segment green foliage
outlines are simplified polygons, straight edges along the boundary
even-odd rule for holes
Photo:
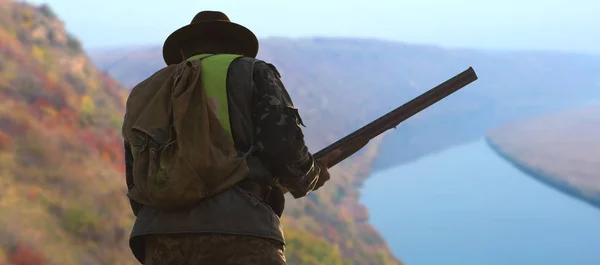
[[[81,102],[81,109],[84,113],[89,114],[93,114],[93,113],[95,109],[95,104],[93,100],[90,96],[86,95],[87,96],[82,97]]]
[[[353,264],[349,261],[344,259],[343,258],[337,245],[332,245],[321,238],[306,232],[307,231],[286,230],[286,234],[287,250],[286,255],[288,260],[288,264],[293,265],[320,265],[324,264],[331,265],[348,265]]]
[[[90,211],[83,208],[79,206],[68,206],[64,211],[62,219],[66,228],[70,231],[76,233],[85,233],[89,229],[95,227],[97,223],[96,224],[97,217],[93,215]]]
[[[116,131],[120,131],[122,127],[123,120],[123,116],[118,114],[115,114],[110,117],[110,123],[109,123],[112,128],[116,129]]]

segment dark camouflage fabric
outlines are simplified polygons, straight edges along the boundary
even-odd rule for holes
[[[287,189],[295,198],[302,197],[312,191],[317,182],[320,171],[304,142],[304,135],[300,126],[304,125],[300,116],[284,86],[280,79],[279,73],[272,64],[257,63],[254,70],[254,77],[256,93],[258,100],[256,104],[256,119],[255,130],[256,144],[259,149],[258,156],[269,166],[281,185]]]
[[[274,240],[249,236],[219,235],[181,234],[175,235],[161,235],[147,236],[144,265],[285,265],[284,248],[283,244]]]

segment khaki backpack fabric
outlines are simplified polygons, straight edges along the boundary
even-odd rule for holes
[[[238,55],[203,55],[193,57],[179,64],[166,67],[133,88],[127,101],[122,135],[132,148],[133,160],[133,187],[128,194],[130,198],[142,204],[165,210],[188,206],[194,203],[228,189],[246,177],[249,171],[246,161],[247,154],[239,154],[235,148],[230,129],[227,102],[226,80],[228,67]]]

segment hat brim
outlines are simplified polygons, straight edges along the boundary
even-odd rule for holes
[[[163,57],[167,65],[177,64],[183,61],[180,51],[182,44],[190,41],[197,42],[207,41],[216,42],[228,42],[227,46],[233,48],[231,54],[240,54],[244,56],[255,58],[258,52],[258,40],[254,33],[245,27],[236,23],[223,21],[207,21],[187,25],[173,32],[166,40],[163,46]]]

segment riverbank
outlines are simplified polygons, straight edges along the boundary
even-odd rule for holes
[[[590,196],[585,194],[578,188],[568,184],[565,180],[561,180],[560,176],[554,176],[541,169],[533,168],[504,151],[501,146],[495,143],[491,138],[486,136],[485,139],[486,144],[499,156],[518,169],[534,179],[577,199],[581,200],[594,206],[595,207],[600,208],[600,196]]]
[[[527,119],[511,123],[489,131],[486,137],[486,141],[495,152],[507,161],[532,177],[567,194],[600,208],[600,155],[600,105],[579,108]]]

